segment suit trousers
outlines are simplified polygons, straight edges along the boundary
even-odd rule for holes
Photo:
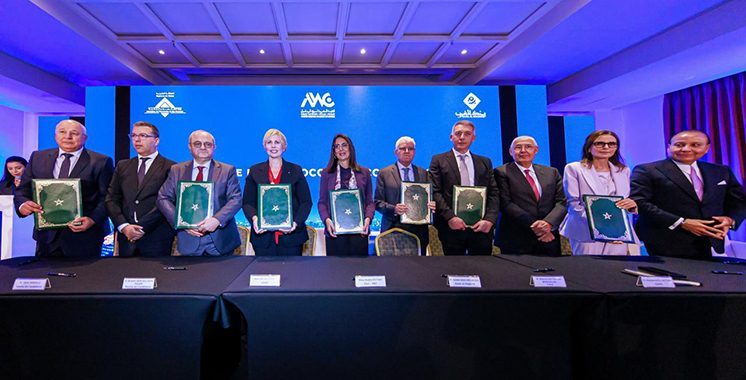
[[[339,235],[335,238],[328,236],[325,237],[326,249],[326,256],[368,256],[368,235],[364,236],[359,234],[352,234],[350,235]]]
[[[452,230],[447,226],[443,226],[439,231],[439,235],[443,248],[444,255],[448,256],[451,255],[491,255],[492,251],[492,230],[488,233],[479,233],[467,228],[465,231],[458,231]]]

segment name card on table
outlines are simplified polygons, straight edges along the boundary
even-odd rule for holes
[[[448,284],[449,287],[456,288],[481,288],[481,278],[477,275],[446,275]]]
[[[122,290],[123,289],[154,290],[157,286],[156,278],[124,278],[122,286]]]
[[[250,287],[279,287],[281,283],[281,275],[275,274],[253,274],[255,275],[250,275],[249,284]]]
[[[645,288],[675,288],[675,284],[671,276],[639,276],[637,282],[637,286],[641,286]]]
[[[539,288],[545,288],[549,287],[554,288],[566,288],[566,282],[563,276],[531,276],[530,283],[531,286]]]
[[[13,285],[12,290],[44,290],[48,288],[51,288],[51,284],[48,278],[16,278]]]
[[[386,287],[386,277],[382,275],[371,276],[367,275],[357,275],[354,277],[355,283],[355,287],[359,288],[378,287]]]

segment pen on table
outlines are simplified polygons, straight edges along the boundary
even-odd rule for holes
[[[723,270],[712,270],[713,275],[714,274],[733,275],[743,275],[743,272],[739,272]]]
[[[533,269],[533,272],[539,273],[543,273],[550,272],[554,271],[556,269],[547,267],[545,268],[537,268]]]
[[[187,267],[183,266],[164,266],[163,269],[166,270],[172,270],[170,271],[177,270],[187,270]]]
[[[75,277],[78,275],[75,273],[57,272],[49,272],[46,274],[50,276],[63,277]]]

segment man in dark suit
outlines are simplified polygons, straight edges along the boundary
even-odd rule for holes
[[[157,208],[156,203],[158,191],[168,175],[170,168],[175,162],[164,157],[158,153],[159,132],[156,126],[148,122],[141,121],[134,123],[131,134],[132,143],[138,156],[118,162],[111,182],[109,186],[105,204],[107,211],[119,233],[117,237],[119,256],[169,256],[174,236],[174,231]]]
[[[19,216],[25,217],[35,212],[43,212],[41,206],[32,200],[32,179],[48,179],[79,178],[81,182],[82,202],[82,216],[69,223],[67,228],[47,230],[34,230],[33,237],[37,241],[36,256],[100,256],[104,237],[111,232],[104,204],[104,199],[113,171],[113,160],[109,157],[84,148],[87,137],[86,127],[74,120],[63,120],[55,127],[55,139],[59,147],[33,152],[22,178],[22,182],[16,192],[14,201]]]
[[[376,208],[382,215],[381,232],[394,228],[399,228],[415,234],[420,241],[421,255],[426,255],[426,250],[429,243],[428,225],[401,224],[400,215],[406,213],[408,208],[406,204],[401,203],[401,182],[430,182],[426,169],[412,164],[415,154],[416,143],[411,137],[403,136],[396,141],[394,152],[397,158],[396,163],[379,170],[374,198]],[[435,210],[435,202],[431,201],[428,205],[431,210]]]
[[[709,151],[710,141],[707,135],[699,131],[682,131],[671,137],[668,149],[669,159],[637,166],[631,176],[631,198],[637,203],[639,215],[635,228],[650,255],[655,255],[702,259],[711,258],[711,248],[720,253],[724,253],[724,238],[728,231],[735,228],[746,216],[746,193],[728,166],[697,161]]]
[[[490,255],[492,244],[492,229],[499,213],[499,193],[493,173],[492,163],[489,158],[471,153],[469,149],[476,137],[475,125],[469,121],[459,121],[452,128],[450,139],[453,144],[453,148],[446,152],[433,156],[429,170],[433,186],[433,195],[436,205],[435,226],[438,230],[438,235],[446,255],[463,255],[467,253],[471,255]],[[482,186],[487,188],[485,213],[483,218],[471,227],[467,227],[463,220],[456,216],[452,208],[453,200],[453,189],[454,185],[465,186]]]
[[[519,136],[512,141],[509,152],[515,161],[498,167],[494,171],[500,194],[501,215],[494,242],[501,250],[502,254],[528,254],[557,256],[562,255],[558,227],[567,213],[566,200],[563,188],[562,178],[557,169],[532,163],[540,148],[533,137],[527,136]]]
[[[176,164],[171,167],[168,177],[159,191],[157,203],[159,209],[170,224],[175,222],[175,210],[177,186],[179,181],[213,182],[213,189],[212,200],[214,212],[212,216],[205,219],[195,228],[177,230],[177,249],[182,255],[197,256],[203,255],[208,256],[228,255],[241,244],[234,216],[241,209],[242,199],[240,187],[234,166],[223,163],[213,159],[213,155],[216,148],[214,137],[208,131],[198,130],[190,134],[188,144],[193,160]]]

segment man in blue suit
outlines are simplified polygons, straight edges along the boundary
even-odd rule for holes
[[[47,230],[34,230],[33,237],[37,241],[36,256],[100,256],[104,237],[109,234],[110,229],[104,202],[108,186],[113,174],[113,158],[89,150],[84,147],[87,137],[86,127],[74,120],[63,120],[55,127],[55,140],[59,147],[33,152],[22,178],[21,184],[16,191],[14,202],[18,214],[22,217],[43,211],[41,206],[32,200],[31,179],[50,179],[79,178],[81,182],[82,202],[82,217],[74,219],[67,228]]]
[[[679,132],[671,138],[668,150],[670,159],[636,166],[631,176],[631,197],[638,205],[639,218],[635,226],[638,235],[651,255],[704,259],[711,257],[711,248],[720,253],[724,253],[724,238],[728,231],[735,228],[746,216],[746,193],[728,166],[697,161],[710,149],[710,138],[703,132],[690,130]]]
[[[182,255],[197,256],[203,255],[212,256],[227,255],[240,245],[240,238],[234,216],[241,209],[242,199],[240,187],[234,166],[223,163],[213,159],[213,155],[216,148],[214,137],[208,132],[201,129],[190,133],[188,146],[194,159],[173,165],[166,180],[159,191],[157,204],[159,209],[170,223],[174,223],[175,217],[176,189],[179,181],[204,181],[213,183],[213,215],[200,222],[197,228],[179,230],[177,234],[177,249]]]

